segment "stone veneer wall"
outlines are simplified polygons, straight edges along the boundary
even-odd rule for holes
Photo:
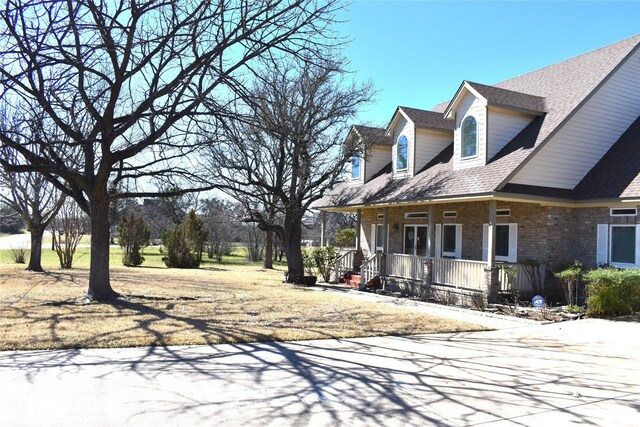
[[[588,266],[594,264],[596,257],[596,234],[597,224],[631,224],[640,223],[640,216],[632,217],[610,217],[608,207],[596,208],[571,208],[552,206],[541,206],[537,204],[529,203],[498,202],[497,209],[510,209],[510,217],[497,217],[497,223],[518,223],[518,260],[534,259],[551,264],[561,261],[579,260]],[[483,224],[488,223],[488,202],[458,203],[440,204],[434,206],[434,223],[462,223],[462,259],[481,260]],[[408,205],[389,208],[389,251],[393,253],[403,253],[404,224],[428,225],[428,219],[404,219],[404,212],[428,212],[428,205]],[[376,215],[383,212],[383,208],[369,208],[363,210],[361,221],[368,243],[371,233],[371,224],[382,224],[384,220],[377,220]],[[457,211],[457,218],[443,218],[443,211]],[[397,224],[397,230],[393,227]]]

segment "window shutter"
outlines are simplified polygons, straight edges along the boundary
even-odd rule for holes
[[[636,237],[635,260],[635,264],[636,266],[640,266],[640,224],[636,224]]]
[[[517,262],[517,224],[509,224],[509,248],[508,261],[513,263]]]
[[[457,259],[461,259],[462,242],[462,224],[457,224],[455,225],[456,235],[456,245],[455,258]]]
[[[483,230],[482,251],[482,260],[487,262],[488,258],[488,224],[483,224]]]
[[[370,256],[376,253],[376,226],[375,224],[371,224],[370,245],[369,244],[370,250]]]
[[[596,264],[606,264],[608,261],[608,224],[597,224],[597,243]]]
[[[439,259],[442,255],[441,251],[442,235],[442,224],[436,224],[435,227],[435,257]]]

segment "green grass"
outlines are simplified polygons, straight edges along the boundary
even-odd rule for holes
[[[206,253],[203,256],[202,268],[221,266],[252,266],[259,267],[263,264],[260,262],[247,262],[246,253],[243,247],[236,247],[231,255],[223,257],[222,263],[207,258]],[[142,266],[145,267],[166,268],[160,252],[160,246],[151,246],[144,249],[143,253],[145,260]],[[75,253],[73,267],[76,268],[88,268],[90,264],[90,247],[79,247]],[[43,247],[42,256],[42,265],[45,270],[50,269],[59,268],[60,264],[56,253],[48,247]],[[110,265],[113,267],[122,266],[122,261],[123,249],[116,245],[110,245]],[[10,250],[0,250],[0,264],[14,264],[13,260],[11,256]],[[284,268],[285,264],[281,263],[274,263],[274,267],[279,268]]]

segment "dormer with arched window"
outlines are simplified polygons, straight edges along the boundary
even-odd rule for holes
[[[442,113],[405,107],[397,107],[387,130],[387,135],[393,140],[392,155],[392,179],[402,179],[414,176],[417,173],[443,150],[451,144],[453,127],[451,122],[443,118]]]
[[[445,118],[454,122],[454,169],[456,170],[487,165],[496,154],[537,116],[544,114],[545,108],[544,98],[485,85],[464,81],[447,107],[444,113]]]

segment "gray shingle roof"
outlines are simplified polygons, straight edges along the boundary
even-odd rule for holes
[[[539,113],[543,113],[546,111],[545,106],[545,98],[543,97],[505,89],[493,86],[489,86],[473,82],[466,82],[488,101],[489,105],[510,108],[514,108],[521,110]]]
[[[362,186],[353,187],[343,186],[337,188],[333,193],[317,203],[318,207],[365,205],[369,204],[406,202],[467,195],[475,195],[503,191],[514,190],[535,192],[532,188],[524,189],[504,184],[538,147],[549,138],[616,68],[619,64],[639,46],[640,34],[593,51],[494,85],[494,87],[474,84],[495,100],[507,98],[511,103],[535,104],[544,98],[544,109],[546,114],[535,119],[484,166],[453,171],[452,144],[412,178],[392,181],[390,171],[381,175]],[[635,176],[620,194],[640,196],[640,179]],[[435,106],[433,111],[423,115],[429,118],[444,111],[449,102]],[[572,193],[574,197],[600,197],[582,190]]]
[[[448,130],[454,130],[454,125],[453,121],[445,119],[441,113],[432,111],[423,110],[402,106],[397,108],[403,111],[414,123],[418,127]]]
[[[362,125],[354,125],[353,128],[363,140],[367,143],[373,144],[392,145],[392,141],[390,137],[385,136],[386,129],[382,128],[373,127]]]

